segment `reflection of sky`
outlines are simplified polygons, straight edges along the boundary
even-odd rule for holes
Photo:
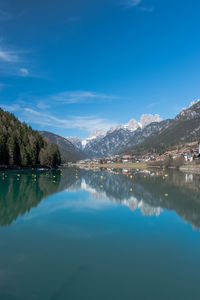
[[[104,299],[103,295],[108,291],[117,299],[123,299],[123,292],[132,297],[125,297],[124,299],[132,299],[133,295],[136,299],[170,299],[170,293],[166,292],[166,298],[162,297],[167,283],[168,289],[175,297],[174,299],[189,299],[189,292],[182,291],[181,286],[186,283],[190,292],[197,287],[200,274],[200,264],[199,260],[200,242],[198,231],[193,231],[190,225],[183,222],[174,211],[164,210],[158,219],[159,209],[146,204],[143,200],[139,201],[133,196],[128,199],[124,199],[121,204],[114,201],[110,201],[103,190],[95,190],[82,181],[79,190],[71,189],[52,195],[40,202],[40,204],[23,217],[19,217],[10,227],[0,227],[0,250],[1,254],[0,263],[0,290],[6,293],[12,292],[14,299],[41,299],[82,299],[84,294],[86,299]],[[155,298],[149,298],[149,290]],[[102,295],[98,297],[97,291]],[[144,217],[149,214],[152,217]]]

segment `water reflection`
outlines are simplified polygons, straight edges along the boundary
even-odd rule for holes
[[[31,210],[31,208],[35,207],[39,204],[42,199],[46,198],[50,195],[58,192],[62,190],[67,188],[73,184],[74,177],[73,174],[73,170],[65,169],[65,177],[61,177],[62,172],[58,171],[16,171],[0,172],[0,226],[10,225],[19,215],[23,215]]]
[[[164,209],[175,211],[183,220],[188,221],[195,227],[200,228],[200,190],[199,186],[200,176],[172,171],[170,172],[158,171],[135,171],[131,172],[127,170],[119,171],[108,170],[104,172],[97,170],[96,171],[71,168],[67,168],[60,171],[28,171],[0,173],[0,226],[10,225],[19,215],[23,215],[33,207],[37,206],[42,199],[46,198],[50,195],[65,190],[75,192],[81,190],[87,191],[92,199],[101,200],[107,198],[112,202],[127,206],[132,210],[139,209],[143,215],[153,216],[154,215],[159,216]]]

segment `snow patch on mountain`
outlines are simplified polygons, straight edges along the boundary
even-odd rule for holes
[[[196,99],[198,100],[196,102],[195,100],[190,103],[189,108],[198,103],[199,101],[200,103],[200,99]]]
[[[155,114],[156,115],[148,114],[143,114],[141,117],[139,122],[132,118],[127,124],[118,125],[118,126],[110,128],[107,132],[102,129],[96,129],[91,133],[89,137],[85,139],[81,139],[77,140],[77,138],[72,138],[68,137],[68,139],[82,150],[86,151],[87,154],[91,156],[95,153],[95,156],[100,155],[105,156],[106,154],[110,154],[115,152],[115,148],[120,146],[125,145],[132,135],[139,130],[143,130],[147,126],[152,123],[158,123],[162,121],[162,119],[159,115]]]
[[[143,128],[147,126],[152,123],[157,122],[161,122],[162,120],[162,118],[157,114],[154,115],[150,114],[143,114],[140,119],[140,122],[139,123],[141,128]]]

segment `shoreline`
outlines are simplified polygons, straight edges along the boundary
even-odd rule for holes
[[[60,166],[59,166],[56,168],[52,168],[44,166],[28,167],[11,166],[2,166],[2,164],[0,167],[0,171],[22,171],[31,170],[40,171],[51,170],[55,170],[59,169]]]
[[[83,168],[93,169],[98,168],[120,169],[133,169],[131,170],[137,169],[141,170],[152,169],[163,169],[162,167],[158,166],[151,166],[146,163],[147,162],[144,162],[140,163],[122,163],[102,164],[98,164],[91,163],[81,164],[77,163],[70,165],[73,166]],[[195,174],[200,174],[200,165],[196,165],[192,164],[191,165],[187,164],[178,168],[177,170],[184,172],[187,172]],[[166,169],[177,169],[173,167],[169,167],[171,168],[163,168]]]
[[[76,163],[71,165],[73,166],[87,168],[91,169],[98,168],[102,168],[119,169],[143,169],[143,170],[148,168],[147,164],[145,163],[121,163],[103,164],[98,164],[90,163],[82,164]]]
[[[179,170],[183,172],[188,172],[194,174],[200,174],[200,164],[199,166],[195,165],[184,165],[180,167]]]

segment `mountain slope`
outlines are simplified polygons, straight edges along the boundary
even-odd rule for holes
[[[106,132],[103,130],[95,130],[86,140],[82,140],[77,138],[69,138],[72,143],[77,146],[81,149],[90,157],[106,157],[118,154],[129,141],[131,139],[133,140],[135,138],[136,143],[143,141],[146,136],[148,136],[157,129],[157,125],[163,120],[158,115],[154,115],[146,114],[147,115],[142,115],[139,122],[133,119],[131,119],[127,124],[116,126],[118,127],[112,128]],[[148,127],[152,122],[154,123],[154,126]],[[146,130],[147,126],[149,130]]]
[[[51,142],[57,145],[61,154],[61,159],[63,163],[68,162],[75,162],[81,159],[87,158],[86,157],[86,155],[79,149],[69,141],[65,138],[47,131],[40,131],[40,134]]]
[[[132,137],[131,136],[129,140],[127,143],[124,147],[124,149],[130,148],[135,146],[143,142],[150,137],[151,138],[155,133],[157,137],[157,134],[163,129],[168,127],[171,121],[172,120],[165,120],[163,121],[158,123],[156,122],[152,123],[147,126],[142,130],[137,130]]]
[[[161,126],[160,130],[153,134],[145,140],[136,146],[132,148],[130,147],[133,146],[130,142],[126,145],[126,151],[127,149],[131,152],[155,152],[160,153],[164,152],[174,145],[182,144],[188,142],[194,141],[200,139],[200,100],[188,108],[181,111],[175,118],[176,119],[169,120],[162,126]]]
[[[122,146],[126,144],[132,134],[131,130],[120,128],[108,133],[105,137],[98,139],[96,139],[87,144],[86,145],[84,149],[85,153],[87,153],[88,156],[93,157],[106,157],[111,156],[119,152]]]

